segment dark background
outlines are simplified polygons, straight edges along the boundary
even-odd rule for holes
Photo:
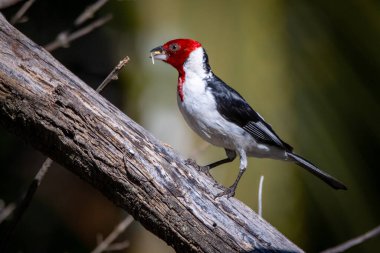
[[[223,157],[223,150],[206,145],[187,127],[178,111],[176,103],[176,71],[163,63],[152,65],[148,57],[150,49],[174,38],[187,37],[199,40],[207,50],[214,72],[243,95],[249,102],[295,150],[344,182],[350,189],[346,192],[333,190],[295,165],[280,162],[250,158],[248,168],[235,196],[255,210],[257,209],[257,189],[260,175],[264,175],[263,217],[307,252],[317,252],[359,235],[380,224],[379,177],[378,159],[380,138],[380,87],[380,5],[378,1],[304,1],[300,0],[282,1],[185,1],[155,0],[118,1],[112,0],[98,12],[95,18],[112,12],[112,21],[88,35],[75,41],[67,48],[57,50],[51,53],[69,69],[94,88],[104,79],[121,58],[127,55],[132,59],[122,72],[119,80],[111,83],[102,94],[132,118],[187,157],[192,157],[202,164]],[[105,199],[101,194],[60,166],[53,165],[40,187],[30,207],[18,225],[9,243],[11,252],[86,252],[95,247],[97,234],[107,235],[126,214]],[[0,207],[13,202],[21,196],[46,157],[0,127]],[[15,26],[40,46],[49,43],[63,30],[74,30],[73,21],[91,1],[57,1],[37,0],[27,13],[28,21]],[[131,245],[125,252],[173,252],[166,245],[135,222],[119,240],[129,239]],[[216,169],[213,174],[221,184],[230,185],[236,176],[238,161]],[[377,237],[347,252],[377,252],[380,248],[380,241]],[[1,11],[10,19],[21,5],[19,4]]]

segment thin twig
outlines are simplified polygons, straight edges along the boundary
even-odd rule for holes
[[[12,214],[12,217],[7,225],[4,229],[4,234],[0,236],[1,240],[0,245],[0,249],[5,249],[9,237],[20,220],[23,215],[30,204],[36,191],[47,172],[53,161],[49,158],[45,160],[45,161],[39,170],[29,187],[26,193],[17,204],[12,213],[10,213],[9,216]]]
[[[13,212],[16,206],[14,203],[10,203],[12,204],[8,204],[5,208],[0,210],[0,224],[8,218]]]
[[[128,248],[130,246],[130,242],[126,240],[126,241],[115,243],[114,243],[110,245],[106,248],[106,251],[118,251]]]
[[[11,6],[15,4],[16,4],[22,0],[1,0],[0,3],[0,9],[3,9]]]
[[[68,47],[70,43],[71,42],[91,32],[97,28],[103,25],[112,19],[112,16],[113,15],[109,14],[105,16],[96,20],[84,27],[76,31],[71,33],[66,31],[60,33],[54,41],[44,46],[44,47],[47,51],[51,52],[61,47]]]
[[[12,18],[10,22],[14,25],[15,24],[20,22],[23,21],[24,14],[26,13],[28,9],[32,6],[35,1],[36,0],[27,0],[22,6]]]
[[[82,24],[89,19],[90,19],[94,16],[95,12],[99,10],[102,6],[108,2],[108,0],[99,0],[94,3],[85,8],[85,9],[78,17],[75,21],[74,23],[77,27],[78,26]]]
[[[100,93],[109,82],[113,80],[117,80],[118,78],[118,74],[121,69],[129,62],[130,58],[127,56],[123,58],[118,64],[110,73],[102,83],[100,84],[96,90],[96,91]]]
[[[359,244],[380,234],[380,225],[378,226],[362,235],[361,235],[346,242],[337,246],[327,249],[321,252],[322,253],[334,253],[343,252],[350,248]]]
[[[90,253],[100,253],[108,249],[108,248],[115,239],[131,224],[134,219],[133,218],[131,215],[128,215],[123,221],[119,223],[111,233]]]
[[[104,239],[102,234],[98,234],[97,233],[96,238],[97,245],[99,245],[103,240]]]
[[[261,218],[262,216],[262,191],[264,179],[264,177],[265,176],[261,175],[259,184],[258,195],[258,214]]]

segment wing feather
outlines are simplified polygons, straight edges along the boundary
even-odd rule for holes
[[[217,110],[225,119],[238,125],[246,131],[260,143],[262,143],[282,148],[288,151],[293,150],[291,146],[280,139],[269,124],[265,122],[263,118],[258,113],[253,110],[240,94],[226,84],[220,79],[214,75],[206,81],[215,98],[217,105]]]

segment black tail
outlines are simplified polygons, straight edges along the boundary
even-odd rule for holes
[[[342,183],[336,179],[325,172],[319,169],[314,165],[310,162],[299,156],[293,153],[288,152],[287,155],[288,153],[289,158],[293,161],[298,165],[302,167],[311,173],[316,176],[335,189],[340,189],[347,190],[347,187]]]

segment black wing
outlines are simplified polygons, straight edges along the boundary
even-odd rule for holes
[[[249,133],[259,142],[273,146],[277,146],[291,152],[293,148],[288,144],[281,140],[269,124],[267,124],[261,116],[253,110],[240,94],[226,84],[214,74],[213,77],[207,80],[207,84],[214,96],[217,104],[217,110],[225,119],[238,125]]]

